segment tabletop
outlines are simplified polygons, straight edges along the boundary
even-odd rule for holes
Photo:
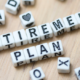
[[[39,43],[32,44],[28,44],[24,46],[17,47],[10,49],[1,51],[0,54],[0,80],[31,80],[30,77],[30,73],[29,75],[30,70],[37,68],[37,67],[41,67],[43,71],[45,74],[45,80],[77,80],[77,79],[75,75],[74,70],[75,68],[80,67],[80,61],[79,63],[80,57],[80,29],[78,29],[68,33],[67,32],[57,37],[56,38],[53,34],[53,38],[38,42]],[[26,6],[22,5],[22,0],[20,0],[21,2],[20,1],[21,8],[18,14],[17,15],[13,15],[7,12],[6,13],[5,5],[7,0],[0,0],[0,9],[1,9],[5,11],[6,19],[6,24],[4,26],[0,26],[0,35],[7,33],[16,31],[24,28],[23,27],[21,24],[19,17],[19,15],[26,12],[31,11],[34,17],[36,26],[46,23],[49,23],[59,18],[64,18],[64,17],[69,15],[74,14],[80,11],[80,0],[67,0],[64,2],[62,2],[58,0],[36,0],[36,2],[34,6]],[[64,56],[62,57],[70,57],[71,69],[71,70],[69,74],[59,74],[57,68],[57,63],[58,57],[52,58],[47,59],[42,61],[38,61],[34,63],[26,64],[22,66],[16,68],[13,66],[11,58],[10,53],[14,51],[26,48],[40,44],[44,43],[48,43],[52,41],[56,41],[57,40],[61,40],[63,45],[64,51]]]

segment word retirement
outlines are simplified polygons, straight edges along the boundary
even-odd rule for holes
[[[53,37],[53,32],[55,36],[61,35],[62,34],[66,31],[69,32],[75,29],[78,29],[80,26],[79,27],[80,23],[80,13],[76,13],[75,15],[71,15],[64,18],[63,17],[63,22],[60,17],[59,19],[58,19],[50,23],[51,24],[48,23],[37,26],[39,27],[34,27],[26,29],[26,33],[22,28],[22,30],[14,31],[16,32],[4,34],[0,36],[0,50],[11,48],[15,47],[15,43],[17,47],[18,46],[25,45],[29,43],[29,44],[33,43],[38,42],[41,40],[43,40]],[[32,12],[27,12],[26,15],[28,14],[28,17],[27,15],[25,19],[25,16],[22,15],[22,19],[23,19],[27,20],[31,20],[29,19],[33,16],[31,14],[31,17],[29,17],[31,13]],[[27,21],[24,22],[24,20],[21,22],[23,23],[27,23],[25,22]]]

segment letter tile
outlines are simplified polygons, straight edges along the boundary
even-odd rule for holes
[[[59,73],[69,73],[70,71],[70,58],[66,57],[59,57],[58,59],[58,63],[57,68]]]
[[[0,37],[0,51],[4,49],[3,48],[2,42]]]
[[[24,30],[23,28],[22,30],[20,30],[13,32],[13,35],[15,40],[16,46],[26,45],[28,42],[27,36],[25,31]]]
[[[80,28],[80,12],[79,12],[75,14],[75,17],[78,23],[78,27]]]
[[[6,7],[6,11],[12,14],[16,15],[20,9],[20,0],[8,0],[5,6]]]
[[[42,67],[38,67],[38,68],[31,70],[30,73],[31,80],[43,80],[45,77],[45,75],[41,68]]]
[[[57,36],[61,35],[62,34],[66,31],[66,28],[62,20],[61,19],[61,18],[58,19],[50,23],[51,26],[53,30],[54,35]]]
[[[35,4],[35,0],[22,0],[23,5],[34,5]]]
[[[38,28],[41,38],[41,40],[43,40],[53,37],[53,33],[51,27],[49,23],[45,23],[47,24],[39,25]]]
[[[66,27],[67,32],[69,32],[73,30],[78,29],[78,23],[74,15],[70,15],[70,16],[65,17],[64,16],[63,21]]]
[[[28,37],[29,44],[39,42],[40,40],[40,35],[37,27],[31,27],[33,28],[26,29],[26,33]]]
[[[4,25],[5,23],[5,15],[3,10],[0,10],[0,25]]]
[[[11,53],[11,57],[13,64],[15,67],[20,66],[24,64],[26,64],[26,60],[24,55],[23,50],[19,50]]]
[[[15,43],[12,33],[9,33],[1,35],[1,39],[2,43],[4,49],[7,49],[15,47]]]
[[[77,68],[74,70],[77,78],[77,80],[80,80],[80,67],[78,68]]]
[[[62,45],[61,40],[57,40],[59,41],[50,42],[49,45],[51,51],[52,57],[63,55],[64,55],[63,49]]]
[[[36,48],[39,58],[39,60],[41,60],[49,58],[52,56],[48,45],[49,44],[45,43],[43,44],[37,45]]]
[[[27,48],[23,50],[25,55],[26,61],[28,63],[29,63],[33,62],[38,61],[38,55],[35,47],[33,46],[28,48]]]

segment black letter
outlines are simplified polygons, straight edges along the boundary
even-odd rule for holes
[[[0,24],[1,25],[2,25],[1,21]]]
[[[18,32],[19,36],[19,38],[22,40],[21,34],[19,30]],[[23,42],[21,40],[21,45],[23,45]]]
[[[36,78],[40,78],[41,77],[41,73],[37,68],[36,71],[35,69],[33,73]],[[40,74],[38,76],[34,73],[38,72]]]
[[[20,52],[14,52],[14,54],[17,61],[18,59],[18,57],[22,55],[21,54]],[[18,55],[17,56],[17,54],[18,54]]]
[[[19,38],[22,40],[21,34],[19,30],[18,32],[19,36]]]
[[[62,30],[57,32],[57,35],[62,35],[60,34],[64,33],[64,29],[62,29]]]
[[[0,19],[2,19],[2,18],[0,14]]]
[[[70,15],[68,18],[67,16],[67,20],[69,24],[69,25],[73,25],[75,23],[71,23],[72,19],[70,19],[71,17]]]
[[[46,36],[45,34],[45,39],[46,39],[50,38],[48,33]]]
[[[38,38],[34,38],[36,39],[32,39],[32,43],[38,42]]]
[[[30,63],[34,62],[36,62],[31,60],[33,59],[30,59]]]
[[[41,54],[43,54],[41,53],[45,51],[47,54],[48,52],[44,46],[42,45],[40,46]]]
[[[60,21],[61,20],[57,20],[57,23],[53,22],[53,24],[56,30],[58,30],[59,27],[59,30],[62,26],[63,28],[63,26]]]
[[[78,15],[80,19],[80,12]]]
[[[3,37],[6,37],[8,44],[10,42],[8,36],[10,36],[10,34],[5,34],[7,35],[3,35]],[[9,49],[11,47],[9,46],[13,44],[11,43],[4,46],[8,46]]]
[[[43,32],[44,34],[50,32],[48,31],[44,31],[48,28],[45,28],[46,24],[41,26],[43,30]]]
[[[44,46],[42,45],[40,46],[41,54],[43,54],[41,53],[45,51],[47,53],[48,53],[48,52]],[[42,59],[45,59],[49,57],[46,55],[44,55]]]
[[[44,55],[42,59],[43,61],[43,59],[47,59],[49,57],[46,55]]]
[[[69,25],[73,25],[74,23],[73,21],[71,24],[72,19],[69,19],[72,17],[71,16],[67,17],[67,18]],[[71,27],[70,26],[70,31],[74,30],[75,26]]]
[[[56,51],[55,47],[59,50],[60,50],[60,46],[58,41],[57,44],[57,45],[54,43],[52,43],[54,50],[55,51]]]
[[[29,57],[33,57],[35,55],[31,55],[29,51],[29,49],[27,49],[27,50]],[[36,62],[31,60],[33,59],[30,59],[30,62]]]
[[[7,35],[3,35],[3,37],[6,37],[8,44],[9,42],[8,36],[10,36],[10,34],[9,34],[5,34]]]
[[[11,47],[9,46],[13,44],[11,44],[6,45],[4,46],[8,46],[9,49]]]
[[[36,29],[32,28],[33,29],[29,29],[30,35],[32,37],[33,37],[32,33],[33,34],[36,36],[38,35],[34,32],[36,32]]]
[[[17,3],[15,0],[9,0],[8,4],[14,7],[16,7]]]
[[[15,57],[18,62],[18,57],[22,56],[21,55],[21,52],[14,52]],[[17,63],[17,66],[21,65],[23,62],[24,61],[21,61]]]
[[[33,57],[35,55],[31,55],[29,51],[29,49],[27,49],[27,50],[29,57]]]
[[[20,64],[23,64],[23,61],[19,62],[17,64],[18,67]]]
[[[70,31],[73,31],[75,28],[75,26],[71,27],[70,26]]]
[[[55,53],[55,56],[58,56],[59,55],[60,57],[61,53],[60,51],[59,53]]]

